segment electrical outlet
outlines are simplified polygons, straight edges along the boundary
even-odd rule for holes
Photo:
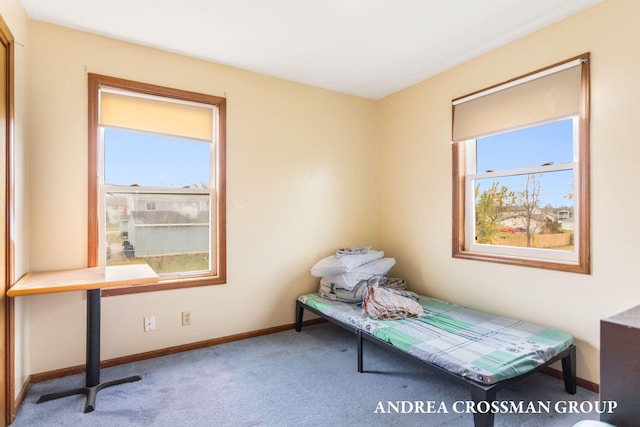
[[[191,312],[189,311],[183,311],[182,314],[182,326],[192,325],[191,324]]]
[[[144,317],[144,332],[147,332],[155,330],[155,316],[148,316]]]

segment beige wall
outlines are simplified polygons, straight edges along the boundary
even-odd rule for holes
[[[441,298],[567,330],[575,335],[578,347],[578,376],[599,383],[599,320],[640,303],[640,291],[636,271],[636,238],[640,238],[634,215],[640,208],[637,185],[631,177],[640,156],[640,146],[634,131],[638,110],[640,56],[636,44],[640,34],[637,18],[640,14],[640,3],[633,0],[607,0],[597,6],[386,98],[380,102],[379,203],[379,245],[399,259],[394,274],[405,278],[414,289]],[[592,201],[592,275],[584,275],[507,266],[476,261],[453,259],[451,255],[451,100],[455,98],[588,51],[591,51],[592,91],[591,151]]]
[[[294,320],[293,300],[301,293],[313,290],[318,285],[308,272],[312,264],[341,245],[376,244],[376,186],[377,162],[374,102],[97,36],[35,21],[30,24],[29,111],[31,233],[30,270],[73,268],[87,265],[87,72],[97,73],[227,97],[227,235],[228,281],[226,285],[104,298],[102,306],[102,359],[111,358],[290,323]],[[84,363],[84,293],[78,293],[25,297],[30,334],[23,350],[30,353],[29,371],[35,373]],[[156,316],[156,331],[143,333],[143,316]],[[182,310],[192,311],[192,326],[181,327]]]
[[[86,266],[87,200],[87,134],[86,73],[93,72],[223,96],[228,98],[228,285],[105,298],[103,302],[103,359],[290,323],[293,319],[293,301],[298,294],[315,289],[316,281],[308,273],[311,264],[340,245],[373,244],[398,260],[391,274],[405,278],[413,289],[446,299],[568,330],[578,338],[579,377],[599,382],[599,319],[639,303],[640,293],[634,273],[634,243],[638,233],[629,216],[638,210],[635,183],[627,178],[640,154],[632,130],[640,82],[634,77],[640,62],[634,43],[640,35],[634,21],[640,13],[640,5],[633,0],[608,0],[589,10],[377,102],[356,98],[25,19],[19,0],[0,0],[0,10],[22,46],[16,51],[17,272]],[[453,98],[587,51],[592,52],[592,234],[593,274],[580,275],[451,259],[451,189],[450,102]],[[84,294],[76,293],[18,298],[16,305],[16,386],[20,387],[26,375],[84,363]],[[142,333],[142,317],[156,315],[157,331]],[[193,326],[180,327],[180,311],[191,310]],[[615,224],[630,224],[617,230]]]

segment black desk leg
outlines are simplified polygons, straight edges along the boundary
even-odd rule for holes
[[[52,400],[77,394],[85,394],[87,397],[84,413],[92,412],[95,408],[96,394],[102,389],[124,383],[137,381],[142,378],[137,375],[116,380],[100,383],[100,324],[101,290],[99,289],[87,290],[87,300],[86,355],[86,370],[85,387],[76,388],[65,391],[47,394],[40,397],[37,403],[41,403]]]

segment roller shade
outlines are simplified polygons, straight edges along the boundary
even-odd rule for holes
[[[159,134],[169,135],[183,138],[212,141],[213,133],[214,113],[213,108],[191,104],[158,100],[153,98],[135,96],[103,90],[100,93],[100,125],[104,126],[144,131]]]
[[[472,139],[571,116],[580,113],[581,98],[582,58],[479,92],[453,101],[453,116],[452,141],[457,142]]]

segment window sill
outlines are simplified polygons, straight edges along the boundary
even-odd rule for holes
[[[560,271],[584,274],[590,274],[590,265],[588,261],[584,261],[577,263],[565,263],[557,261],[542,260],[523,258],[513,256],[490,254],[477,252],[461,251],[454,251],[452,258],[464,259],[496,263],[509,265],[520,266],[550,270]]]
[[[219,285],[226,284],[226,278],[218,276],[209,276],[204,278],[200,277],[187,279],[175,279],[161,280],[155,284],[128,287],[118,288],[107,288],[102,290],[102,296],[106,297],[133,294],[181,289],[203,286]]]

